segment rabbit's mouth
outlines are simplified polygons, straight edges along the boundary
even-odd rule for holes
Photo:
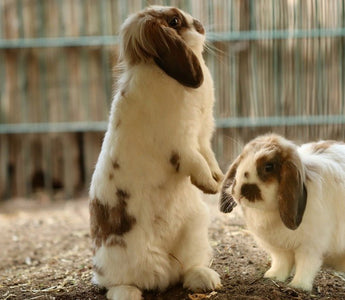
[[[241,195],[241,197],[240,195],[237,199],[236,197],[236,201],[239,205],[243,206],[247,206],[251,203],[246,197]]]
[[[203,51],[205,40],[205,35],[203,35],[199,33],[195,30],[185,30],[181,35],[182,35],[182,37],[189,47],[194,50],[195,53],[200,53]]]

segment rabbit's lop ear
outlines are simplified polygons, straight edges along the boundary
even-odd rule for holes
[[[158,11],[151,10],[129,17],[125,22],[121,29],[120,58],[130,64],[133,65],[153,59],[156,64],[168,75],[187,87],[198,88],[203,82],[203,73],[198,59],[191,49],[182,38],[179,32],[185,30],[190,30],[182,14],[177,10],[172,10],[172,17],[166,13]],[[169,27],[169,22],[178,22],[179,30],[173,27]]]
[[[161,25],[155,20],[151,21],[148,21],[144,30],[145,38],[150,44],[153,51],[153,58],[156,64],[168,75],[176,80],[183,85],[188,87],[197,88],[203,83],[203,73],[198,59],[191,49],[187,45],[183,39],[178,35],[174,29]]]
[[[228,213],[232,212],[233,208],[236,207],[237,203],[236,202],[229,191],[228,192],[229,187],[233,184],[235,179],[237,168],[239,163],[239,159],[238,159],[230,166],[229,170],[226,175],[223,183],[221,191],[220,196],[219,208],[221,212]]]
[[[278,189],[278,201],[280,217],[287,228],[294,230],[299,226],[302,220],[306,205],[307,201],[307,190],[303,182],[301,169],[302,165],[298,166],[295,164],[301,164],[297,158],[295,162],[295,159],[288,160],[283,162],[281,168],[281,174],[280,183]]]

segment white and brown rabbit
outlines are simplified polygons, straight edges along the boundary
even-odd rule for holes
[[[202,55],[205,38],[204,28],[199,21],[177,8],[153,6],[129,17],[122,26],[120,36],[120,60],[123,66],[123,72],[119,81],[119,87],[112,104],[108,128],[91,182],[90,199],[91,236],[94,249],[94,282],[108,289],[107,298],[112,299],[141,299],[143,289],[163,289],[182,280],[185,288],[195,291],[212,290],[220,286],[219,274],[209,268],[211,250],[208,240],[209,211],[201,198],[200,189],[206,193],[215,193],[219,191],[223,175],[212,152],[210,141],[214,128],[214,122],[212,113],[214,100],[213,82]]]
[[[257,138],[248,143],[241,154],[237,158],[230,167],[223,184],[220,202],[220,209],[224,212],[231,212],[235,204],[240,204],[248,228],[254,235],[258,243],[270,254],[272,261],[271,267],[264,276],[284,282],[290,275],[294,266],[296,271],[290,286],[311,291],[314,279],[322,264],[326,264],[340,271],[345,271],[345,143],[326,141],[305,144],[299,147],[282,137],[274,134],[268,134]]]

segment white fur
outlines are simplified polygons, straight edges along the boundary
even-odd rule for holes
[[[96,198],[112,207],[116,205],[116,188],[127,190],[130,196],[127,202],[127,213],[137,219],[132,229],[123,236],[127,248],[103,245],[95,253],[94,264],[103,269],[103,276],[96,273],[94,279],[96,283],[109,289],[108,299],[141,299],[140,289],[158,289],[163,290],[185,278],[184,286],[193,290],[214,289],[220,285],[219,275],[207,267],[211,256],[211,250],[208,240],[208,226],[209,222],[208,209],[201,199],[199,190],[191,184],[189,176],[195,176],[199,183],[217,192],[219,184],[212,178],[212,174],[222,175],[210,146],[210,141],[214,126],[212,111],[214,101],[212,80],[201,54],[204,36],[194,31],[184,35],[192,37],[193,50],[201,63],[204,76],[204,83],[197,89],[187,88],[168,76],[152,61],[128,66],[120,80],[120,86],[124,87],[124,94],[120,89],[116,94],[112,104],[109,124],[92,180],[90,191],[91,200]],[[169,161],[173,150],[180,155],[180,165],[178,173]],[[113,184],[109,184],[108,175],[111,171],[114,175]],[[119,169],[114,171],[112,164],[116,159],[119,164]]]
[[[233,198],[241,205],[248,228],[254,235],[257,241],[270,255],[272,259],[271,268],[265,273],[265,277],[283,281],[288,278],[295,266],[295,274],[290,284],[293,288],[300,288],[308,291],[312,289],[314,279],[322,264],[327,264],[340,271],[345,272],[345,144],[333,144],[325,151],[314,152],[315,143],[301,145],[295,149],[302,162],[305,184],[308,194],[306,207],[301,224],[296,230],[290,230],[283,224],[278,211],[277,192],[278,182],[263,183],[258,176],[256,170],[256,159],[264,153],[251,151],[248,145],[246,151],[237,168],[235,188],[230,187],[226,189],[226,193],[232,193]],[[240,187],[245,181],[259,185],[263,200],[252,203],[240,196]],[[278,137],[281,145],[292,143],[282,138]],[[250,175],[247,180],[243,175],[247,171]]]

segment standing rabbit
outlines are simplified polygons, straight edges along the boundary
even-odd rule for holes
[[[221,211],[230,212],[237,203],[241,205],[248,228],[254,235],[259,244],[271,255],[272,261],[271,268],[265,273],[265,277],[272,278],[284,282],[290,275],[294,266],[296,271],[290,286],[311,291],[314,279],[323,263],[341,271],[345,272],[345,143],[326,141],[305,144],[299,147],[282,137],[274,134],[269,134],[255,139],[247,144],[242,152],[230,167],[223,184],[220,202]]]
[[[195,291],[212,290],[220,286],[219,274],[209,268],[211,250],[208,240],[209,215],[206,205],[202,202],[198,188],[207,193],[217,193],[223,176],[212,151],[210,141],[214,128],[214,122],[212,112],[214,99],[212,78],[202,56],[205,38],[204,29],[200,22],[178,8],[153,6],[127,18],[122,27],[120,35],[120,59],[123,69],[119,82],[119,87],[112,104],[108,128],[91,182],[90,199],[91,236],[94,250],[94,282],[108,289],[107,298],[112,299],[141,299],[143,289],[163,289],[182,280],[185,288]]]

